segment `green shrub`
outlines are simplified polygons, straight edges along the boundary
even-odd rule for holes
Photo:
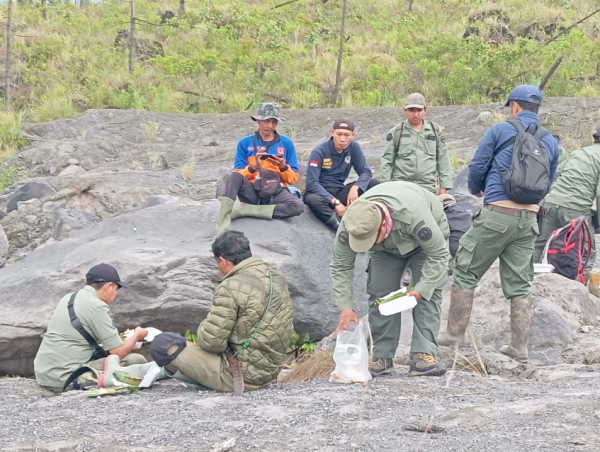
[[[15,155],[16,150],[25,144],[25,141],[21,137],[22,124],[25,116],[23,112],[0,112],[0,162]]]

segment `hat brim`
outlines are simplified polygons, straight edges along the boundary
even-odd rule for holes
[[[126,283],[122,281],[118,281],[114,282],[118,285],[119,285],[120,288],[124,288],[128,289],[129,287],[130,286]]]
[[[365,252],[372,248],[375,244],[380,228],[376,228],[374,232],[363,236],[359,239],[349,233],[349,245],[352,250],[357,253]]]
[[[284,122],[285,120],[285,118],[273,116],[263,116],[258,115],[254,116],[250,116],[253,121],[262,120],[275,119],[279,122]]]
[[[425,105],[415,104],[404,105],[404,109],[414,108],[418,108],[423,109],[426,107]]]

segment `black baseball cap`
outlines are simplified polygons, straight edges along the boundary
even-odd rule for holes
[[[342,117],[335,119],[333,126],[333,129],[344,129],[352,131],[354,131],[354,124],[352,120],[348,118]]]
[[[600,123],[598,123],[596,129],[592,135],[595,139],[600,139]]]
[[[86,283],[88,284],[108,282],[112,282],[117,284],[121,287],[127,288],[128,286],[125,282],[121,281],[119,274],[115,268],[108,264],[103,263],[92,267],[86,275]]]

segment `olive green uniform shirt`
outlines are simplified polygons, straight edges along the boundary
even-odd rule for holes
[[[394,151],[394,134],[399,126],[393,127],[387,137],[387,141],[381,161],[379,178],[380,182],[397,181],[403,181],[412,182],[436,194],[436,174],[439,181],[439,188],[452,189],[452,173],[447,146],[440,131],[437,141],[433,126],[430,121],[425,120],[422,129],[417,133],[406,119],[403,123],[398,152]]]
[[[389,182],[377,185],[364,194],[361,198],[382,203],[388,208],[393,222],[391,234],[382,242],[374,245],[368,252],[372,253],[382,251],[399,255],[404,255],[420,247],[425,252],[427,257],[422,269],[422,276],[414,288],[424,299],[429,300],[433,294],[437,284],[445,274],[450,256],[446,239],[449,237],[449,228],[442,204],[435,195],[416,185],[406,182]],[[339,310],[354,309],[353,282],[356,253],[349,247],[344,215],[340,224],[334,243],[332,260],[330,266],[334,293]]]
[[[38,352],[34,361],[34,369],[37,382],[43,386],[62,387],[69,375],[90,360],[94,350],[77,330],[71,324],[67,306],[72,294],[68,294],[60,300],[56,309],[52,316]],[[78,294],[74,302],[74,310],[86,331],[100,344],[107,350],[115,349],[123,344],[116,327],[108,304],[98,298],[96,290],[90,286],[85,286]]]
[[[552,186],[550,193],[545,197],[545,202],[575,210],[586,211],[590,210],[595,199],[597,206],[600,206],[600,143],[574,151],[571,153],[569,158],[561,165],[560,175]]]

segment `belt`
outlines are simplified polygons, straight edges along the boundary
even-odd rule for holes
[[[229,363],[233,379],[234,394],[238,396],[242,396],[244,392],[244,382],[242,370],[238,359],[234,356],[234,352],[229,349],[226,352],[226,356]]]
[[[489,210],[508,215],[519,217],[523,215],[527,218],[536,218],[538,213],[529,210],[523,209],[519,209],[504,207],[499,206],[491,204],[487,204],[483,207]]]

